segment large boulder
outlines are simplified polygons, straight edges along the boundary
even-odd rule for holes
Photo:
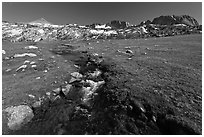
[[[8,113],[9,117],[8,118],[8,125],[9,129],[13,130],[17,130],[21,128],[22,126],[23,125],[29,122],[34,116],[33,111],[29,106],[25,105],[20,105],[18,106],[12,106],[5,109],[4,111]]]

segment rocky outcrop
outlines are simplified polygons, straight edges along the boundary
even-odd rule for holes
[[[123,29],[128,27],[129,26],[131,25],[127,22],[123,21],[114,20],[113,22],[112,20],[110,24],[112,28],[117,29]]]
[[[183,24],[190,26],[199,26],[199,23],[192,17],[188,15],[184,15],[178,16],[173,15],[171,16],[163,16],[157,17],[153,19],[152,24],[167,25]]]

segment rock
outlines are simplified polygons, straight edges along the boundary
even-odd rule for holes
[[[92,93],[96,91],[101,85],[105,84],[105,81],[93,82],[95,81],[90,80],[86,80],[86,82],[90,84],[91,88],[91,91]]]
[[[81,81],[81,79],[77,79],[73,77],[72,76],[69,82],[70,84],[77,81]]]
[[[6,60],[7,60],[10,58],[8,57],[3,58]]]
[[[11,71],[11,69],[6,69],[6,73],[7,72]]]
[[[31,65],[32,69],[33,68],[37,67],[37,65]]]
[[[65,87],[65,88],[62,89],[62,93],[63,92],[65,96],[69,93],[72,87],[72,85],[71,84],[67,84]]]
[[[6,54],[6,51],[4,50],[2,50],[2,54]]]
[[[83,99],[82,98],[83,102],[87,103],[91,98],[93,94],[94,96],[94,93],[99,87],[105,83],[104,81],[95,82],[91,80],[86,80],[85,82],[89,84],[91,86],[89,87],[82,87]]]
[[[15,53],[14,58],[19,57],[23,57],[27,56],[32,57],[36,57],[37,55],[33,53],[24,53],[22,54],[16,54]]]
[[[42,103],[42,100],[38,100],[40,101],[37,101],[31,105],[33,106],[31,107],[35,108],[40,107]]]
[[[133,51],[131,50],[126,50],[126,53],[133,54]]]
[[[78,72],[73,72],[72,74],[71,72],[71,76],[77,79],[80,79],[84,76]]]
[[[131,99],[131,104],[133,107],[133,111],[138,114],[143,113],[147,112],[146,111],[143,105],[138,101],[134,99]]]
[[[54,98],[54,101],[62,98],[58,95]]]
[[[23,64],[24,64],[31,62],[29,60],[25,60]]]
[[[59,88],[57,88],[51,91],[55,92],[53,93],[59,94],[61,89]]]
[[[33,61],[29,63],[32,65],[36,63]]]
[[[34,46],[30,45],[32,46],[26,46],[25,49],[38,49],[38,47]]]
[[[47,70],[42,71],[45,73],[46,73],[49,71]]]
[[[82,87],[83,98],[83,102],[87,102],[90,98],[90,94],[92,94],[91,91],[91,87]]]
[[[153,121],[156,123],[156,121],[157,121],[155,116],[152,116]]]
[[[37,80],[41,78],[42,77],[36,77]]]
[[[88,73],[88,74],[91,78],[95,78],[101,75],[103,73],[99,70],[97,69],[92,73]]]
[[[77,65],[73,65],[75,66],[74,67],[79,68],[81,67]]]
[[[36,97],[34,95],[30,94],[28,94],[29,97],[34,99]]]
[[[12,106],[5,109],[5,111],[9,114],[8,123],[8,127],[12,130],[19,130],[22,126],[23,125],[27,123],[32,120],[32,119],[34,116],[33,111],[29,106],[25,105],[22,105],[18,106]]]
[[[69,82],[70,83],[76,82],[77,81],[81,81],[81,80],[83,76],[83,75],[78,72],[74,72],[70,74],[72,75],[70,76],[72,76]]]
[[[16,71],[17,71],[21,69],[23,69],[27,68],[27,65],[23,65],[16,69]]]
[[[49,96],[52,94],[50,92],[46,92],[46,95]]]

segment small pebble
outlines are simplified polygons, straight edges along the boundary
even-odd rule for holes
[[[49,71],[45,70],[43,72],[47,73]]]
[[[152,118],[155,123],[156,121],[156,117],[154,115]]]
[[[31,65],[36,63],[33,61],[29,63],[31,64]]]
[[[35,96],[31,94],[27,95],[31,98],[35,98]]]
[[[32,69],[33,68],[37,67],[37,65],[31,65]]]
[[[36,77],[36,79],[40,79],[40,77]]]
[[[46,92],[46,95],[49,96],[52,94],[50,92]]]

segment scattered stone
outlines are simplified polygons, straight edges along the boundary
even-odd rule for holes
[[[99,56],[99,54],[98,53],[94,53],[91,55],[95,56]]]
[[[26,46],[25,49],[38,49],[38,47],[34,46],[30,45],[32,46]]]
[[[6,54],[6,51],[4,50],[2,50],[2,54]]]
[[[147,53],[145,51],[144,53],[140,53],[143,55],[147,55]]]
[[[22,126],[23,125],[27,123],[32,120],[32,119],[34,116],[32,109],[29,106],[25,105],[21,105],[19,106],[12,106],[5,109],[5,111],[9,114],[8,123],[8,127],[12,130],[17,130],[21,128]]]
[[[7,72],[11,71],[11,69],[6,69],[6,73]]]
[[[54,99],[54,101],[60,99],[61,98],[58,94]]]
[[[59,94],[61,89],[59,88],[57,88],[51,91],[55,92],[53,93]]]
[[[51,56],[50,58],[54,59],[55,57],[56,56]]]
[[[131,50],[126,50],[126,53],[131,54],[133,54],[133,51]]]
[[[40,79],[42,77],[36,77],[36,79]]]
[[[42,58],[37,59],[40,61],[41,61],[45,60]]]
[[[30,94],[28,94],[29,97],[34,99],[36,97],[34,95]]]
[[[23,65],[16,69],[16,71],[17,71],[21,69],[23,69],[27,68],[27,65]]]
[[[37,65],[31,65],[32,69],[33,68],[37,67]]]
[[[152,118],[155,123],[156,121],[156,117],[154,115]]]
[[[24,53],[22,54],[16,54],[14,55],[15,59],[17,57],[23,57],[27,56],[32,57],[36,57],[37,55],[33,53]]]
[[[62,93],[63,92],[65,96],[69,93],[72,87],[72,85],[68,84],[65,86],[66,87],[62,89]]]
[[[90,93],[91,91],[92,93],[96,91],[101,85],[105,84],[105,81],[93,82],[95,81],[90,80],[86,80],[86,82],[90,84],[91,88],[91,89]]]
[[[25,60],[23,64],[24,64],[31,62],[29,60]]]
[[[44,70],[43,72],[47,73],[48,71],[49,70]]]
[[[72,76],[69,82],[70,84],[74,82],[81,81],[81,79],[77,79],[73,77]]]
[[[40,101],[35,101],[37,102],[33,103],[32,107],[35,108],[40,107],[42,103],[42,100],[38,100]]]
[[[52,94],[50,92],[46,92],[46,95],[49,96]]]
[[[33,61],[29,63],[32,65],[36,63]]]
[[[92,73],[87,74],[92,77],[90,78],[95,78],[101,75],[103,73],[99,70],[97,69]]]
[[[3,58],[6,60],[7,60],[10,58],[8,57]]]
[[[79,68],[81,67],[77,65],[73,65],[75,66],[74,67]]]
[[[73,81],[71,82],[69,83],[71,83],[74,81],[78,80],[82,80],[80,79],[84,76],[78,72],[74,72],[70,74],[72,77],[73,78],[69,81]]]
[[[144,107],[141,103],[134,99],[131,99],[131,103],[133,107],[133,111],[135,111],[137,113],[145,113],[146,111]]]
[[[129,46],[125,47],[125,49],[132,49],[130,48],[132,47]]]

